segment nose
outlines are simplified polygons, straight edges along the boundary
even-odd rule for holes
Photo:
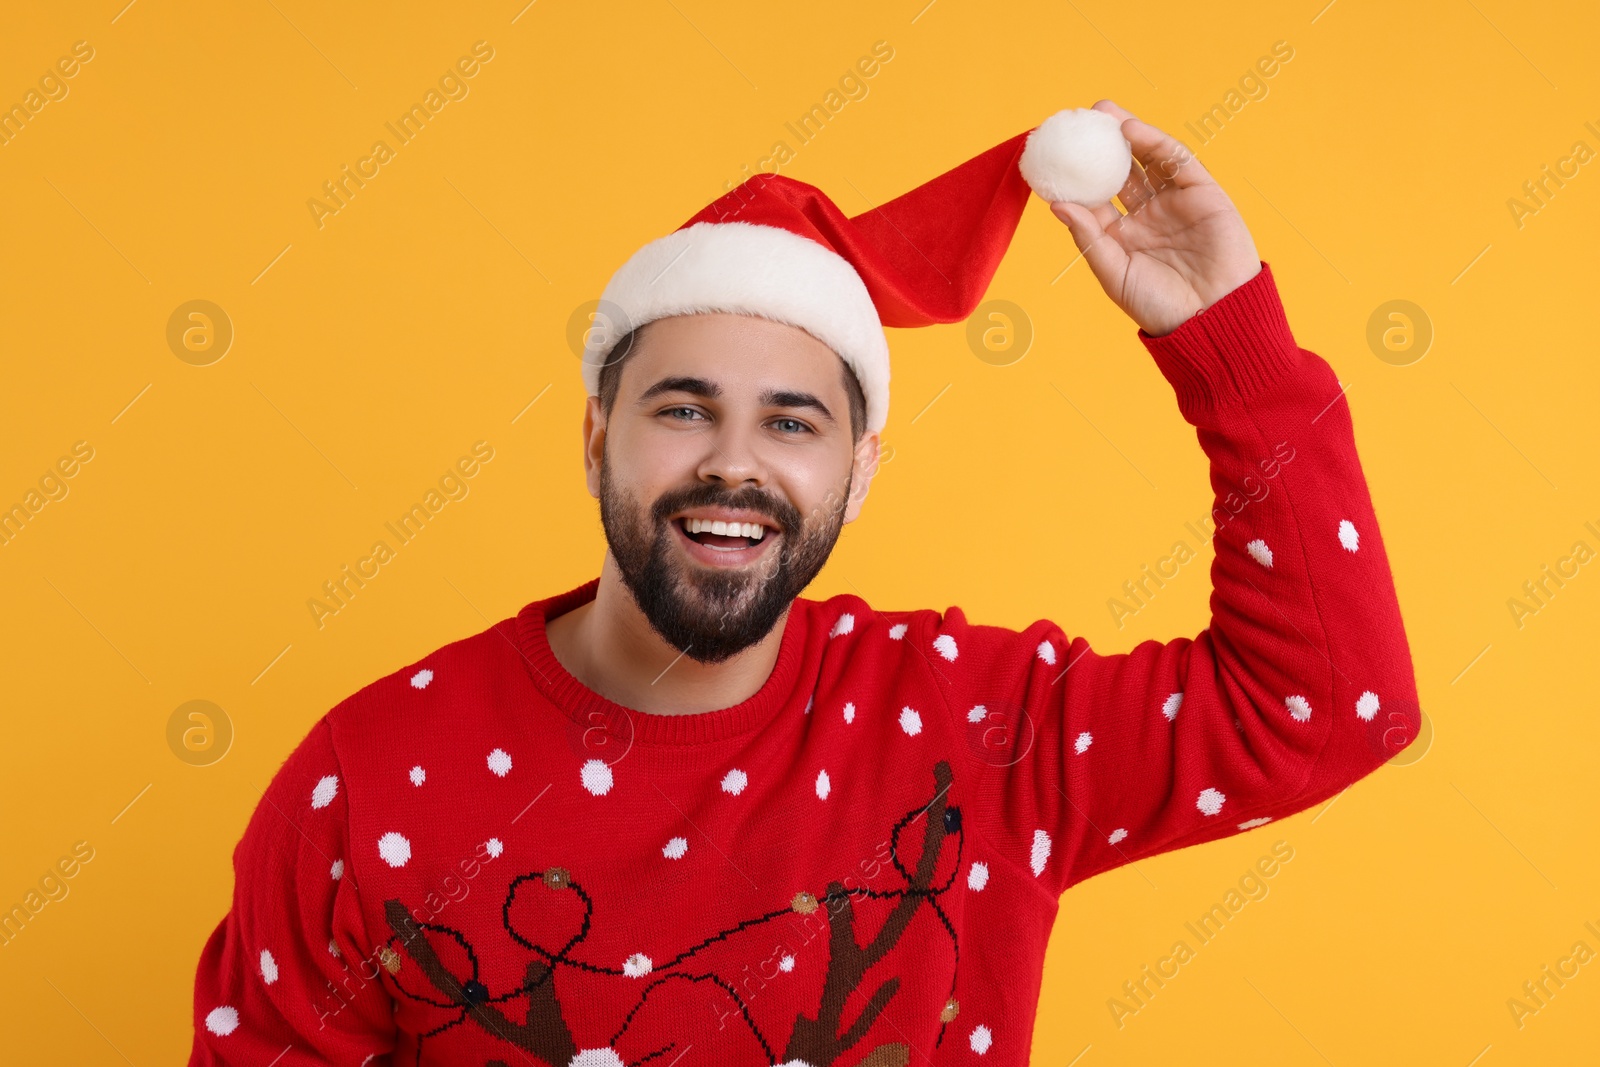
[[[749,485],[760,487],[767,483],[768,471],[759,451],[758,443],[751,434],[726,423],[704,430],[705,453],[697,469],[697,475],[702,481],[719,483],[731,488]]]

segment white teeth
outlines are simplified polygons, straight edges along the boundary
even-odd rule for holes
[[[729,523],[724,521],[693,518],[686,518],[683,525],[689,534],[708,533],[725,536],[745,537],[758,541],[763,540],[765,533],[764,525],[757,523]]]

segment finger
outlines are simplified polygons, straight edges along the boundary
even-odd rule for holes
[[[1157,190],[1151,183],[1142,166],[1135,160],[1130,162],[1130,169],[1127,179],[1117,195],[1125,212],[1130,215],[1136,212],[1156,194]]]
[[[1055,210],[1063,203],[1069,203],[1076,208],[1081,208],[1094,216],[1094,221],[1098,222],[1099,226],[1103,230],[1122,217],[1122,211],[1118,211],[1116,205],[1108,200],[1102,200],[1098,203],[1079,203],[1075,200],[1058,200],[1058,202],[1051,202],[1050,211],[1056,211],[1056,217],[1063,222],[1067,222],[1067,217]]]
[[[1130,112],[1108,99],[1103,99],[1093,104],[1092,109],[1101,111],[1111,115],[1122,121],[1136,117]]]
[[[1084,205],[1073,202],[1074,206],[1083,207],[1092,213],[1094,219],[1101,229],[1105,229],[1120,220],[1123,216],[1114,203],[1108,200],[1095,205]]]
[[[1121,120],[1123,136],[1129,143],[1138,167],[1143,171],[1145,189],[1141,200],[1147,200],[1161,189],[1173,185],[1181,187],[1202,183],[1210,177],[1200,167],[1201,181],[1177,181],[1179,169],[1186,169],[1193,156],[1182,143],[1144,122],[1127,110],[1108,98],[1094,103],[1093,108]],[[1124,200],[1124,205],[1130,212],[1134,209]]]
[[[1151,186],[1157,191],[1170,185],[1182,188],[1214,183],[1214,179],[1188,148],[1180,141],[1156,127],[1134,117],[1124,122],[1122,133],[1129,143],[1134,156],[1142,166]]]
[[[1067,225],[1077,246],[1093,272],[1108,292],[1126,270],[1127,254],[1113,237],[1107,234],[1095,212],[1071,202],[1063,201],[1051,204],[1051,211]],[[1115,207],[1108,202],[1105,206],[1115,213]]]

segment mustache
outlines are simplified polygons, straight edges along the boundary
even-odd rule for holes
[[[702,483],[664,492],[652,506],[652,517],[657,527],[665,524],[673,513],[689,508],[718,506],[757,512],[782,534],[802,527],[803,519],[797,507],[783,499],[753,487],[731,490],[714,483]]]

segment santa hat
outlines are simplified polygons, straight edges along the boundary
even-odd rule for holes
[[[1047,200],[1099,205],[1118,193],[1131,170],[1131,152],[1117,117],[1091,108],[1063,111],[879,207],[848,218],[815,186],[779,175],[759,173],[704,208],[676,230],[641,247],[609,280],[585,343],[582,372],[590,394],[597,394],[601,369],[624,334],[659,318],[706,312],[746,313],[801,328],[834,350],[855,373],[865,396],[868,431],[882,430],[888,411],[889,353],[883,327],[913,327],[964,320],[981,301],[1017,227],[1031,189]]]

